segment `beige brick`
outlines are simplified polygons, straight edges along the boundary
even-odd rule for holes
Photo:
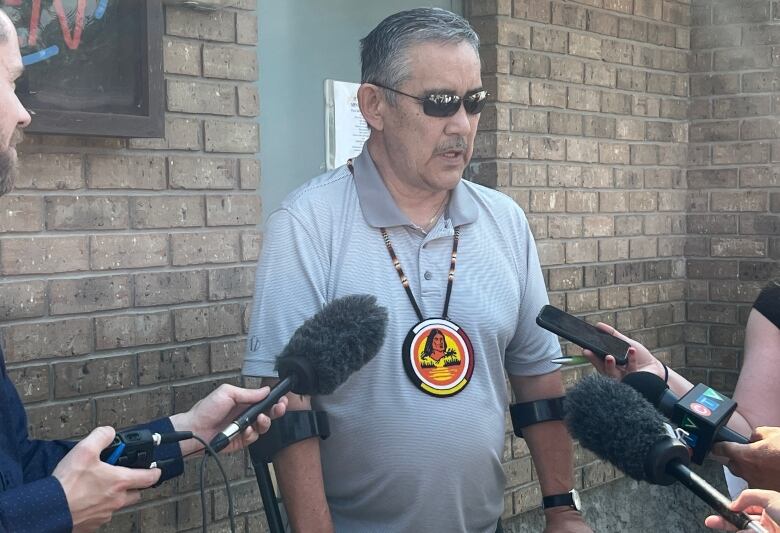
[[[179,233],[171,235],[172,257],[172,264],[176,266],[199,264],[212,264],[237,262],[239,257],[239,234],[235,232],[204,232],[200,233]]]
[[[549,237],[554,239],[563,238],[575,238],[583,236],[583,231],[582,218],[567,214],[562,216],[550,216],[548,221]]]
[[[535,111],[523,109],[512,109],[511,114],[512,130],[521,132],[538,133],[547,133],[548,129],[548,115],[546,111]]]
[[[631,259],[657,257],[658,253],[658,241],[656,237],[635,237],[629,239],[629,256]]]
[[[553,3],[552,8],[552,24],[556,25],[569,27],[582,30],[586,29],[588,19],[586,10],[580,6],[569,4]]]
[[[660,99],[655,97],[634,95],[632,98],[632,114],[637,116],[650,117],[660,117]]]
[[[226,84],[203,83],[184,80],[167,80],[167,109],[174,112],[210,114],[227,116],[234,115],[236,110],[236,91],[234,85]]]
[[[601,39],[596,37],[574,33],[570,33],[569,38],[569,45],[568,50],[570,55],[585,57],[598,60],[602,59],[601,52]]]
[[[79,189],[84,187],[84,181],[82,169],[82,156],[75,154],[28,154],[20,151],[19,157],[20,169],[18,178],[15,185],[16,190],[30,189],[47,190]]]
[[[175,335],[177,341],[185,341],[194,339],[219,337],[227,335],[234,335],[241,332],[241,306],[237,304],[222,304],[203,307],[174,310]]]
[[[513,133],[511,134],[498,134],[496,137],[496,156],[500,158],[519,159],[527,159],[529,151],[529,140],[527,136]]]
[[[513,13],[515,17],[524,18],[538,22],[549,23],[551,18],[551,6],[549,0],[514,0],[513,5]]]
[[[538,106],[566,108],[566,87],[562,85],[557,85],[540,82],[531,82],[530,89],[530,100],[532,105]]]
[[[566,241],[565,245],[566,264],[588,262],[593,262],[597,260],[598,256],[598,244],[596,240],[590,239],[583,239],[579,240]]]
[[[629,65],[631,65],[633,60],[633,46],[629,43],[607,39],[602,40],[602,60],[611,63]],[[618,76],[621,71],[626,72],[636,72],[625,69],[618,69]],[[620,87],[620,82],[618,77],[618,87]],[[637,77],[641,74],[637,72]]]
[[[551,111],[549,115],[549,123],[550,133],[556,134],[577,135],[582,135],[582,118],[580,114],[576,113],[564,113]]]
[[[46,198],[46,227],[51,230],[91,230],[124,229],[129,227],[129,216],[127,198],[102,196],[51,196]]]
[[[6,232],[33,232],[40,231],[44,228],[43,217],[44,209],[40,198],[29,196],[5,195],[0,198],[0,234]]]
[[[605,113],[620,114],[630,114],[632,105],[631,96],[621,93],[602,92],[602,96],[601,111]]]
[[[133,227],[141,229],[191,227],[203,226],[205,221],[204,212],[204,199],[199,196],[173,196],[165,195],[150,197],[133,197],[131,202],[133,214]]]
[[[130,189],[141,189],[160,190],[166,188],[165,165],[162,157],[133,156],[113,156],[91,155],[87,157],[86,175],[89,188]]]
[[[231,189],[236,187],[238,181],[234,159],[195,157],[168,157],[168,169],[170,177],[170,187],[176,189]]]
[[[599,193],[599,199],[600,211],[607,213],[626,212],[628,209],[628,193],[621,191],[604,191]]]
[[[235,13],[223,10],[211,11],[198,11],[183,7],[168,6],[166,10],[166,32],[170,35],[199,39],[231,42],[235,41]]]
[[[564,31],[547,28],[538,27],[534,26],[532,30],[531,46],[534,50],[538,50],[559,53],[566,53],[568,42],[568,33]]]
[[[596,90],[574,87],[570,87],[568,90],[568,95],[567,108],[586,111],[599,111],[600,105],[600,92]]]
[[[133,139],[129,139],[129,148],[143,150],[186,150],[190,151],[202,149],[201,120],[195,119],[175,118],[167,117],[165,123],[165,131],[166,137],[162,139],[149,138]]]
[[[747,191],[737,192],[713,191],[711,194],[711,209],[715,212],[725,211],[748,212],[765,212],[767,209],[768,196],[762,192]]]
[[[559,138],[543,137],[530,137],[530,159],[541,160],[565,160],[565,141]]]
[[[766,239],[740,237],[740,238],[719,238],[712,237],[710,252],[713,257],[766,257],[768,249]]]
[[[89,269],[88,243],[86,237],[78,236],[10,238],[0,240],[0,266],[3,275],[42,274],[82,271]]]
[[[600,239],[598,242],[598,257],[599,261],[613,261],[624,260],[628,258],[628,239],[609,238],[611,239]]]
[[[561,81],[577,83],[582,83],[584,75],[584,63],[576,59],[558,56],[550,58],[550,79]]]
[[[566,210],[570,213],[591,213],[598,212],[598,193],[586,191],[566,191]]]
[[[617,73],[616,67],[609,65],[593,63],[587,63],[585,67],[584,84],[593,85],[612,88],[616,87]]]
[[[255,194],[242,194],[240,195],[218,196],[208,196],[206,200],[206,220],[208,226],[253,225],[259,223],[260,205],[260,197]]]
[[[583,217],[583,237],[608,237],[614,235],[614,221],[613,217],[604,215],[591,215]]]
[[[46,285],[45,281],[40,280],[15,283],[13,282],[6,282],[0,283],[0,321],[4,321],[17,319],[43,316],[46,311]]]
[[[225,45],[207,44],[203,44],[203,75],[208,78],[217,78],[247,81],[254,81],[258,79],[258,68],[256,51],[254,47],[238,47]]]
[[[128,235],[103,235],[90,237],[90,246],[91,254],[90,263],[92,269],[97,270],[151,267],[168,265],[168,236],[163,234],[132,234]]]
[[[141,307],[161,305],[169,305],[206,300],[207,294],[207,272],[203,270],[196,271],[151,272],[134,275],[133,291],[135,305]]]
[[[518,76],[543,78],[547,78],[549,74],[550,64],[550,59],[540,54],[525,52],[511,52],[511,65],[510,70],[511,74]]]
[[[549,186],[552,188],[565,188],[582,187],[582,179],[583,167],[567,165],[555,165],[549,167],[548,171],[549,181]]]
[[[627,164],[630,162],[629,145],[621,143],[599,143],[599,162],[606,164]]]
[[[4,347],[4,352],[7,364],[51,357],[63,357],[88,354],[94,349],[91,319],[79,318],[60,320],[53,322],[15,324],[3,327]]]
[[[201,44],[165,37],[163,41],[164,65],[164,70],[166,73],[183,75],[198,76],[201,74]]]
[[[598,162],[598,141],[594,141],[581,139],[566,139],[567,151],[567,160],[581,162]]]
[[[259,150],[259,133],[258,124],[253,122],[235,122],[216,120],[204,120],[205,136],[205,150],[209,152],[254,153]]]
[[[588,30],[592,32],[598,33],[611,36],[618,36],[618,26],[619,18],[613,15],[594,10],[588,12]]]
[[[532,212],[565,212],[565,191],[545,191],[531,191],[530,202],[530,207]]]
[[[616,121],[616,138],[624,140],[645,140],[645,122],[639,119],[617,118]]]
[[[128,276],[121,275],[119,276],[103,276],[73,279],[55,279],[50,282],[49,296],[50,304],[50,314],[55,315],[82,313],[127,308],[131,304]]]
[[[255,45],[258,41],[258,23],[257,16],[251,13],[241,13],[236,18],[236,42],[240,44]]]

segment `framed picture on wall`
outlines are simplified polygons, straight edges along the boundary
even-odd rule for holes
[[[164,137],[164,83],[162,69],[162,46],[163,20],[161,0],[0,0],[0,4],[10,17],[18,33],[25,72],[17,82],[17,95],[34,117],[28,131],[38,133],[132,137]]]

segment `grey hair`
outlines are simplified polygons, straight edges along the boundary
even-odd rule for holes
[[[478,55],[479,49],[479,37],[467,21],[461,16],[440,8],[417,8],[396,13],[384,19],[361,41],[361,83],[374,83],[395,89],[410,77],[407,52],[411,46],[430,42],[445,44],[459,44],[464,42],[472,46]],[[395,104],[395,94],[389,91],[384,92],[390,104]]]
[[[8,34],[6,25],[11,21],[0,6],[0,44],[5,43],[8,39]]]

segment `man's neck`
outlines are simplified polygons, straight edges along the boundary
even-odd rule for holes
[[[422,187],[415,187],[398,176],[383,145],[379,142],[368,141],[368,150],[383,182],[398,207],[409,218],[411,222],[427,232],[434,224],[443,211],[449,197],[450,191],[437,191]]]

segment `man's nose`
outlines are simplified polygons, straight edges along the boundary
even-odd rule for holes
[[[449,117],[447,124],[445,128],[445,133],[453,135],[465,135],[469,133],[471,128],[471,121],[469,120],[469,116],[462,104],[453,116]]]
[[[17,101],[19,112],[19,116],[17,120],[18,127],[22,128],[26,128],[31,122],[31,118],[30,114],[26,108],[22,105],[17,96]]]

